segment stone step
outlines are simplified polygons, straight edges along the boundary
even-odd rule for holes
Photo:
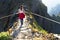
[[[27,33],[29,31],[27,30],[24,30],[19,32],[23,33]]]
[[[21,30],[27,30],[29,28],[25,27],[23,27],[19,30],[23,31]]]
[[[30,33],[22,33],[20,32],[17,37],[17,38],[21,39],[21,38],[25,39],[23,38],[32,38],[32,34]]]
[[[24,33],[25,32],[31,32],[31,29],[25,29],[27,30],[23,30],[19,31]]]
[[[14,38],[13,40],[33,40],[31,39],[18,39]]]
[[[53,34],[54,36],[60,39],[60,35],[56,34]]]
[[[25,38],[25,34],[21,33],[20,32],[16,38],[22,39],[20,38],[24,39]]]

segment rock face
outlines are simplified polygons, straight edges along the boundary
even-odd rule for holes
[[[54,22],[47,20],[43,18],[37,17],[39,16],[34,16],[38,24],[44,28],[46,30],[48,30],[48,32],[56,33],[60,33],[60,29],[58,28],[60,28],[60,24],[58,24]],[[41,15],[48,18],[52,19],[48,13],[47,12],[47,8],[42,2],[38,0],[37,0],[32,1],[35,2],[34,4],[33,2],[32,10],[34,13]],[[38,3],[36,3],[36,2],[37,2]]]
[[[35,13],[41,15],[45,17],[51,18],[47,12],[47,7],[40,1],[34,0],[35,4],[33,2],[32,11]],[[51,26],[49,25],[51,24],[50,21],[47,20],[43,18],[36,16],[34,16],[39,25],[43,27],[45,29],[49,31],[51,30],[49,30]],[[37,2],[39,3],[36,3]],[[38,4],[38,5],[37,6],[37,4]]]
[[[0,18],[4,16],[7,16],[7,15],[13,14],[14,11],[15,11],[14,9],[16,8],[16,6],[18,6],[17,3],[19,3],[19,1],[16,0],[0,0]],[[7,18],[0,19],[0,27],[1,29],[0,29],[0,32],[7,29],[8,28],[8,25],[11,25],[11,23],[9,23],[11,20],[14,20],[12,19],[13,17],[12,16],[11,17],[7,17]],[[16,19],[14,18],[14,19]],[[15,3],[16,3],[16,4]]]

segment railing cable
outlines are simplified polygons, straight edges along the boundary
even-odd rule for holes
[[[48,20],[56,23],[60,24],[60,22],[56,21],[46,17],[39,15],[35,13],[30,13],[37,16]],[[14,13],[16,14],[11,14],[7,16],[4,16],[0,18],[1,19],[11,16],[18,14],[19,13]],[[28,13],[27,11],[26,13]]]
[[[16,14],[12,14],[5,16],[1,17],[0,19],[6,18],[10,16],[12,16],[18,14],[17,12]]]
[[[35,13],[30,13],[37,16],[48,20],[56,23],[60,24],[60,22],[56,21],[46,17],[39,15]],[[28,13],[27,11],[26,13]]]

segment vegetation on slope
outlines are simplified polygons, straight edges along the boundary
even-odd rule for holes
[[[38,24],[32,15],[30,15],[30,20],[31,18],[30,22],[31,20],[30,27],[31,27],[33,31],[37,31],[44,34],[48,34],[49,33],[45,30],[39,25]]]
[[[1,32],[0,35],[0,40],[11,40],[11,37],[8,32]]]
[[[35,20],[33,23],[34,24],[36,28],[34,29],[36,29],[40,32],[45,34],[49,33],[45,30],[39,25],[38,24]]]

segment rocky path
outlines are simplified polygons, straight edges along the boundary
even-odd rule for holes
[[[27,16],[24,20],[22,27],[20,24],[20,22],[19,18],[17,24],[16,22],[17,26],[16,24],[15,29],[13,26],[13,31],[10,35],[14,36],[13,37],[13,39],[11,40],[60,40],[60,39],[59,39],[56,37],[54,37],[54,34],[50,34],[50,33],[46,35],[42,33],[38,32],[34,32],[31,28],[28,27],[30,23],[30,21],[27,21]],[[21,27],[21,28],[20,29],[20,27]]]
[[[28,18],[25,18],[22,26],[20,24],[20,20],[18,18],[18,23],[17,27],[16,27],[11,35],[14,37],[12,40],[26,40],[24,39],[28,40],[32,40],[32,36],[33,38],[32,34],[32,30],[28,27],[29,23],[29,21],[25,20]],[[21,27],[21,28],[20,29],[20,27]]]

